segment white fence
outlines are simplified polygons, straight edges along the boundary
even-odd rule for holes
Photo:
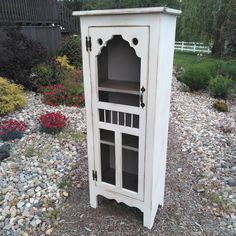
[[[205,53],[210,54],[211,52],[211,48],[209,46],[205,45],[202,43],[192,42],[176,41],[175,44],[175,50],[177,51],[194,52]]]

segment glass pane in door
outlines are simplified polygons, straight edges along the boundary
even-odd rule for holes
[[[114,133],[115,132],[102,129],[100,129],[101,155],[101,167],[102,181],[110,184],[114,185],[116,184],[115,175],[115,142]]]
[[[123,183],[122,187],[129,190],[133,191],[138,192],[138,154],[139,156],[138,149],[139,144],[138,141],[138,136],[135,136],[127,134],[122,134],[122,183]]]

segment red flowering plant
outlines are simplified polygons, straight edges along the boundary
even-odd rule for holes
[[[0,139],[4,140],[2,141],[7,141],[11,140],[18,139],[22,138],[25,131],[27,127],[26,123],[22,121],[18,121],[13,119],[9,119],[7,120],[0,120]]]
[[[64,105],[69,106],[75,106],[80,107],[84,106],[85,101],[84,98],[84,91],[82,75],[82,71],[74,70],[68,74],[68,77],[63,80],[61,84],[58,84],[47,86],[42,87],[38,90],[43,94],[44,100],[43,98],[44,103],[45,103],[52,106]]]
[[[67,117],[61,113],[59,112],[47,112],[47,113],[40,116],[38,120],[39,122],[41,131],[44,132],[52,134],[55,134],[60,132],[66,127],[69,125],[69,121]]]

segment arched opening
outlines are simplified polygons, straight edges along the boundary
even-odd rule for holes
[[[139,100],[140,78],[140,68],[141,60],[136,54],[135,50],[130,46],[128,42],[123,39],[120,35],[115,35],[109,42],[108,40],[106,47],[103,47],[100,54],[97,58],[98,68],[99,101],[101,101],[122,104],[126,105],[139,106]]]

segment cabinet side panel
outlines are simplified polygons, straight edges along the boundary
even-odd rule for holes
[[[155,133],[154,139],[155,141],[154,149],[153,166],[153,185],[152,192],[153,206],[156,210],[159,204],[163,206],[164,200],[165,179],[166,165],[167,144],[168,136],[169,115],[170,105],[171,85],[172,79],[173,65],[174,49],[175,37],[176,17],[168,15],[161,15],[160,20],[160,41],[158,55],[158,62],[157,83],[156,100]]]
[[[155,124],[155,112],[156,102],[155,98],[156,94],[157,69],[157,58],[159,47],[160,28],[159,24],[159,20],[160,16],[150,17],[150,38],[149,43],[150,47],[149,52],[149,62],[148,60],[149,67],[148,78],[147,92],[146,97],[147,95],[147,109],[146,132],[145,163],[145,195],[144,193],[145,211],[150,213],[152,209],[152,197],[153,175],[153,162],[154,144],[155,146],[154,140],[154,136],[155,132],[154,128]]]
[[[94,169],[94,154],[93,149],[94,151],[93,131],[93,127],[92,116],[93,118],[92,109],[92,94],[90,70],[89,54],[86,50],[86,36],[88,36],[88,27],[86,23],[86,21],[82,16],[81,19],[81,37],[83,65],[84,88],[85,98],[86,115],[87,131],[87,147],[88,157],[89,179],[90,201],[92,204],[91,199],[94,199],[95,195],[94,189],[95,187],[95,183],[92,178],[92,172]]]

